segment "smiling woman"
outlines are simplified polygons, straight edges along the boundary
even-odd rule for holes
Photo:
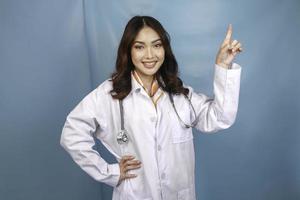
[[[178,65],[170,45],[169,35],[160,23],[155,18],[148,16],[141,17],[137,16],[131,19],[126,26],[118,50],[118,56],[116,62],[116,71],[112,74],[113,89],[111,93],[113,97],[120,100],[126,97],[131,90],[131,75],[132,71],[139,79],[144,79],[143,85],[150,95],[151,82],[153,82],[166,91],[175,94],[188,94],[188,89],[183,87],[182,81],[178,76]],[[152,65],[156,62],[154,66]]]
[[[114,187],[113,196],[114,200],[128,199],[133,200],[149,199],[162,200],[176,199],[195,200],[195,156],[193,140],[192,127],[204,132],[213,132],[230,127],[235,122],[238,104],[240,76],[241,70],[240,66],[232,62],[234,58],[241,50],[241,45],[237,40],[231,41],[232,27],[229,26],[226,37],[222,44],[216,57],[214,85],[214,98],[210,98],[202,94],[195,93],[190,86],[184,86],[182,81],[178,76],[178,66],[170,45],[169,35],[158,21],[152,17],[146,16],[135,16],[128,22],[119,45],[116,63],[116,70],[109,79],[105,81],[83,99],[68,116],[62,132],[61,145],[67,150],[78,165],[96,180],[100,181]],[[109,164],[92,148],[94,144],[94,134],[116,158],[119,163]]]
[[[135,67],[136,74],[140,79],[140,81],[144,86],[150,95],[151,87],[152,83],[153,85],[154,76],[161,66],[164,60],[165,53],[162,44],[161,40],[158,34],[151,28],[145,26],[138,34],[131,49],[131,53],[132,61]]]

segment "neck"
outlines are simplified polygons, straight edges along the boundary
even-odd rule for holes
[[[143,87],[146,88],[149,93],[151,90],[151,88],[154,76],[148,76],[142,75],[137,71],[135,71],[137,75],[137,79],[138,78],[140,82],[142,82]]]

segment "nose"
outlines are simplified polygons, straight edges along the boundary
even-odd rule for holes
[[[152,48],[150,46],[148,49],[147,47],[146,57],[147,59],[151,59],[153,56]]]

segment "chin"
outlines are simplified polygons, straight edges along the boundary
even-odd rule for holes
[[[159,68],[157,69],[143,69],[142,72],[146,75],[151,76],[155,75]]]

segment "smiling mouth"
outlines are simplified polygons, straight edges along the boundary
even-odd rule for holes
[[[152,68],[156,65],[157,61],[152,61],[154,62],[142,62],[144,66],[144,67],[148,68]]]

